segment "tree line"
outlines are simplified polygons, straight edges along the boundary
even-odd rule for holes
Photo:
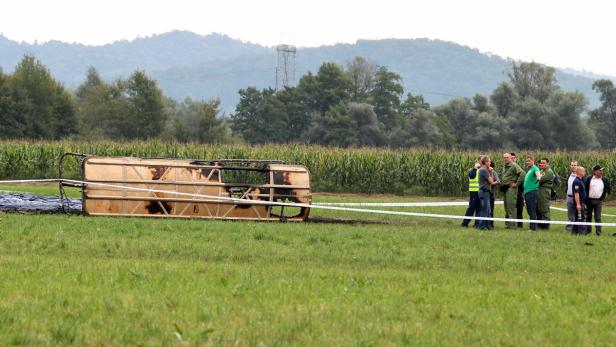
[[[222,143],[230,141],[229,127],[221,116],[219,100],[197,101],[188,98],[180,103],[164,96],[157,84],[142,71],[136,71],[127,78],[108,83],[101,79],[96,69],[90,68],[87,73],[85,81],[72,93],[66,90],[63,85],[56,81],[45,66],[32,56],[25,56],[17,66],[13,74],[5,75],[0,70],[0,139],[35,139],[56,140],[69,138],[74,139],[102,139],[125,140],[158,138],[183,142]]]
[[[358,57],[345,67],[332,63],[324,63],[315,75],[309,73],[301,78],[297,86],[276,92],[271,89],[258,90],[250,87],[240,91],[241,99],[232,118],[232,129],[250,143],[278,142],[282,143],[293,141],[335,146],[378,146],[399,147],[422,146],[484,150],[502,148],[557,150],[571,150],[615,147],[613,134],[616,129],[616,90],[610,80],[595,81],[593,89],[600,93],[602,104],[600,108],[587,112],[587,101],[583,93],[562,91],[556,81],[554,68],[535,63],[513,62],[509,80],[499,84],[490,95],[477,94],[471,98],[457,98],[436,107],[427,104],[420,95],[404,94],[400,76],[394,72]]]
[[[316,73],[310,72],[301,77],[297,85],[282,90],[247,88],[239,91],[240,100],[230,118],[223,114],[218,100],[196,101],[189,98],[179,102],[164,96],[157,84],[142,71],[136,71],[127,78],[108,83],[101,79],[96,69],[90,68],[83,83],[73,92],[66,90],[61,83],[57,82],[41,62],[31,56],[25,56],[11,75],[0,72],[0,139],[105,139],[124,140],[157,138],[182,142],[217,143],[244,142],[251,144],[272,143],[306,143],[342,147],[375,146],[402,148],[416,146],[483,150],[501,148],[556,150],[573,150],[616,147],[616,88],[610,80],[597,80],[592,88],[600,94],[601,107],[587,111],[587,101],[583,93],[562,91],[556,80],[554,68],[535,63],[514,62],[508,79],[497,86],[490,95],[477,94],[471,98],[457,98],[438,106],[432,107],[419,95],[404,92],[400,75],[361,57],[356,58],[344,66],[329,62],[322,64]]]

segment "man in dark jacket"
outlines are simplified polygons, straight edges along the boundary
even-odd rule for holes
[[[601,223],[602,218],[602,204],[603,202],[611,192],[611,187],[608,179],[603,176],[604,167],[597,165],[593,169],[593,175],[590,175],[584,178],[584,183],[587,194],[586,204],[587,208],[586,222],[592,222],[592,215],[595,214],[595,222]],[[595,227],[596,235],[601,235],[602,231],[601,225]],[[589,227],[588,231],[591,232],[591,228]]]
[[[490,171],[490,158],[486,156],[482,156],[480,160],[481,166],[477,173],[479,185],[479,191],[478,193],[480,201],[479,217],[490,217],[490,200],[493,193],[493,186],[500,184],[500,181],[494,179],[492,174]],[[488,220],[479,220],[477,225],[480,230],[492,230],[493,228]]]
[[[585,168],[581,166],[577,166],[576,171],[576,177],[572,184],[573,198],[575,203],[576,209],[576,213],[574,222],[585,222],[587,193],[583,180],[585,176]],[[584,225],[573,225],[572,233],[575,234],[587,235],[589,233],[588,228]]]

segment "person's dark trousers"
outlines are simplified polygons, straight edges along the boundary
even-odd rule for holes
[[[601,223],[602,218],[602,203],[601,199],[592,199],[587,199],[586,208],[587,206],[586,221],[588,222],[592,222],[592,217],[594,212],[595,218],[595,222]],[[601,226],[596,226],[595,229],[596,235],[601,235],[602,231]],[[588,233],[592,232],[592,227],[587,225]]]
[[[469,192],[469,204],[465,214],[465,216],[469,216],[478,215],[478,214],[480,207],[480,202],[478,194],[478,192]],[[460,226],[467,227],[470,221],[470,219],[465,219]],[[475,225],[477,225],[477,220],[475,220]]]
[[[585,203],[581,203],[581,211],[576,210],[575,221],[576,222],[586,222],[586,207]],[[583,235],[587,235],[589,233],[588,228],[587,226],[583,225],[575,225],[574,224],[572,233],[577,234]]]
[[[537,220],[537,210],[538,192],[537,190],[533,190],[524,194],[525,204],[526,202],[527,211],[531,220]],[[537,223],[535,222],[530,222],[530,229],[534,231],[536,231],[537,227]]]
[[[490,217],[490,192],[480,191],[479,192],[480,206],[479,213],[479,217]],[[478,220],[478,228],[481,230],[490,230],[491,228],[488,220]]]
[[[567,199],[567,208],[568,220],[572,222],[575,221],[577,212],[576,205],[574,198],[572,196],[568,196]],[[574,225],[570,224],[566,224],[566,230],[571,232],[574,228]]]
[[[496,195],[492,194],[491,193],[490,198],[490,217],[494,217],[495,196]],[[494,228],[494,221],[489,221],[489,224],[492,229]]]
[[[517,219],[522,219],[524,218],[523,214],[524,206],[524,198],[525,200],[523,193],[523,185],[519,185],[518,188],[518,193],[516,205],[517,213]],[[523,224],[522,222],[518,222],[518,228],[523,228]]]

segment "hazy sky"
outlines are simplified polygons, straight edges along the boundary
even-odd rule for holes
[[[358,39],[403,38],[425,37],[453,41],[506,57],[535,61],[561,67],[569,67],[616,76],[616,52],[614,36],[616,32],[616,2],[611,1],[483,0],[474,1],[446,0],[402,1],[380,0],[364,1],[308,0],[254,0],[250,1],[228,0],[204,1],[176,0],[172,1],[110,0],[58,0],[50,1],[10,0],[0,2],[0,32],[10,39],[29,42],[55,40],[98,45],[124,39],[128,40],[174,30],[188,30],[201,34],[219,32],[247,41],[268,45],[287,43],[303,46],[314,46],[343,42],[352,43]]]

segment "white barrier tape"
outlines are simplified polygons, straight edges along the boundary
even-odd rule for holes
[[[31,183],[47,183],[60,182],[64,180],[62,179],[29,179],[27,180],[1,180],[0,183],[1,184],[3,185],[8,184]]]
[[[376,210],[331,206],[289,203],[255,200],[221,197],[201,194],[185,193],[174,191],[140,188],[109,184],[74,180],[68,179],[52,179],[50,180],[18,180],[22,182],[31,182],[36,181],[40,182],[59,181],[78,184],[98,186],[151,193],[161,193],[179,196],[185,196],[207,198],[216,201],[228,201],[247,204],[279,206],[298,207],[354,212],[407,216],[437,218],[463,220],[463,219],[474,220],[480,220],[510,222],[519,222],[543,224],[572,225],[599,226],[616,227],[616,223],[571,222],[569,221],[550,221],[534,220],[484,217],[466,216],[460,216],[437,214],[406,212],[398,211]],[[0,181],[2,183],[7,181]]]
[[[460,206],[468,206],[468,202],[423,202],[419,203],[411,202],[389,203],[376,203],[354,202],[348,202],[344,203],[313,203],[313,205],[324,206],[354,206],[377,207],[437,207]],[[558,211],[562,211],[567,212],[567,209],[556,207],[551,205],[550,208]],[[602,216],[611,217],[616,217],[616,215],[610,214],[602,213]],[[495,205],[501,205],[505,203],[501,200],[495,201]]]
[[[616,227],[616,223],[571,222],[569,221],[549,221],[518,219],[496,218],[487,217],[463,216],[408,212],[380,210],[361,209],[355,208],[331,206],[324,206],[305,204],[289,203],[255,200],[231,198],[201,194],[185,193],[174,191],[140,188],[100,183],[64,179],[65,182],[105,187],[152,193],[161,193],[179,196],[186,196],[206,198],[216,201],[229,201],[244,204],[266,205],[277,206],[299,207],[331,210],[391,215],[438,218],[462,220],[465,219],[510,222],[519,222],[543,224],[574,225],[599,226]]]
[[[437,207],[460,206],[468,206],[468,202],[423,202],[419,203],[411,202],[389,203],[367,203],[359,202],[361,203],[354,202],[356,203],[313,203],[313,205],[324,206],[346,206],[387,207]],[[494,201],[498,205],[503,204],[503,201]]]
[[[562,211],[567,212],[568,210],[564,208],[560,208],[552,206],[550,206],[550,208],[560,211]],[[611,214],[607,214],[603,213],[600,215],[610,217],[616,217],[616,215]]]

